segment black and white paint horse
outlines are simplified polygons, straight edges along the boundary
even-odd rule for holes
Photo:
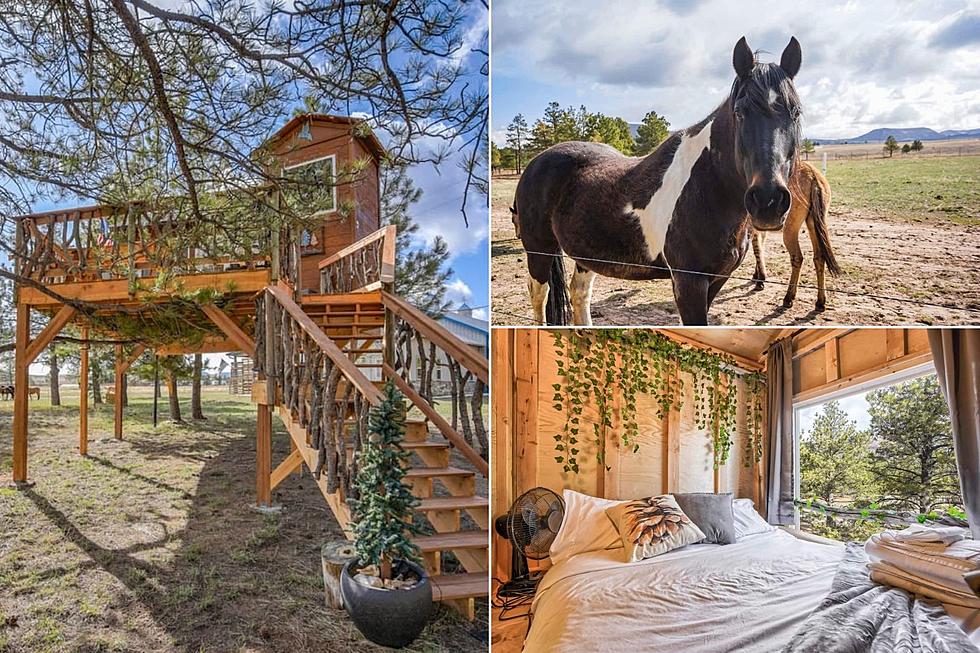
[[[710,115],[692,127],[672,134],[655,151],[643,158],[626,157],[606,144],[580,142],[561,143],[546,150],[529,163],[518,185],[512,211],[516,231],[527,253],[530,297],[536,324],[567,325],[569,317],[562,252],[577,262],[571,281],[571,306],[575,325],[590,325],[591,288],[596,274],[631,280],[672,278],[675,302],[683,324],[707,324],[709,305],[748,251],[751,227],[765,231],[781,229],[792,200],[787,186],[800,144],[800,102],[792,81],[801,66],[801,48],[794,36],[782,53],[780,63],[758,63],[744,36],[734,47],[733,64],[737,75],[728,98]]]

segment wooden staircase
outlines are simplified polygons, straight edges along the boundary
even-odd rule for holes
[[[380,283],[364,283],[363,275],[354,274],[353,287],[330,292],[329,283],[321,283],[321,293],[296,295],[282,284],[267,289],[256,302],[264,304],[256,313],[266,314],[265,325],[256,323],[257,366],[266,380],[257,382],[253,401],[275,408],[291,437],[294,452],[271,471],[270,490],[303,465],[314,472],[323,459],[324,443],[307,430],[326,421],[335,425],[329,433],[343,443],[343,462],[337,454],[337,470],[348,469],[354,460],[357,428],[363,428],[366,404],[375,405],[381,396],[377,389],[389,377],[404,390],[411,409],[403,447],[412,454],[405,479],[421,502],[416,509],[416,522],[426,534],[414,536],[433,584],[434,599],[451,605],[470,618],[474,616],[474,598],[489,595],[489,500],[477,493],[477,474],[487,475],[488,466],[422,395],[433,396],[422,380],[413,378],[411,361],[392,361],[396,333],[409,333],[413,342],[422,333],[426,351],[435,351],[431,343],[438,343],[439,355],[451,362],[462,357],[478,376],[486,377],[486,359],[474,361],[472,350],[427,316],[413,312],[411,329],[401,331],[379,285],[391,285],[386,275],[378,274]],[[311,350],[322,352],[325,366],[319,378],[320,387],[326,388],[330,374],[340,372],[330,416],[318,412],[326,409],[314,399],[313,383],[306,366]],[[348,537],[350,512],[345,500],[345,478],[330,478],[325,470],[315,481]],[[321,271],[332,264],[351,265],[344,257],[357,258],[366,247],[395,234],[390,228],[355,244],[321,264]],[[326,447],[328,457],[335,452],[332,440]],[[344,276],[331,271],[333,283]],[[400,312],[404,314],[403,300],[399,300]],[[445,565],[454,558],[458,564]]]

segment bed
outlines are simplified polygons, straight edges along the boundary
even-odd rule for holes
[[[553,566],[541,581],[532,606],[532,623],[523,649],[528,653],[583,651],[683,651],[687,652],[754,651],[777,651],[783,648],[827,595],[845,551],[844,546],[805,541],[782,529],[742,537],[732,545],[694,544],[640,562],[625,563],[623,548],[583,552]],[[950,615],[969,636],[974,645],[980,648],[980,611],[947,606]]]

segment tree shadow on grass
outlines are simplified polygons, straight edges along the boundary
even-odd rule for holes
[[[0,556],[0,578],[11,577],[19,589],[8,594],[0,584],[0,613],[18,615],[20,626],[0,630],[13,647],[35,648],[50,640],[62,643],[54,650],[195,651],[364,651],[383,650],[365,641],[343,611],[325,608],[318,550],[323,542],[343,537],[340,528],[309,475],[292,475],[275,490],[274,501],[284,507],[280,515],[266,516],[253,511],[255,408],[236,402],[237,406],[211,406],[207,425],[128,429],[121,444],[92,443],[88,459],[63,452],[75,436],[65,428],[57,436],[31,439],[34,487],[13,496],[19,510],[7,519],[24,520],[25,528],[14,527],[15,543],[0,548],[19,552],[25,560],[9,566]],[[486,651],[486,619],[470,624],[442,607],[411,651]],[[273,460],[279,461],[289,453],[289,444],[277,420]],[[57,637],[44,629],[48,601],[58,601]],[[131,421],[144,415],[146,407],[135,405],[127,412]]]

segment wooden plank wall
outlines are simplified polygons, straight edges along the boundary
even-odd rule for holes
[[[667,492],[728,491],[751,498],[759,475],[755,467],[743,467],[741,458],[746,428],[743,385],[739,382],[738,434],[728,462],[715,474],[709,435],[694,425],[693,381],[686,375],[684,408],[660,419],[652,396],[638,396],[639,452],[622,452],[616,430],[612,429],[605,442],[608,470],[599,469],[595,457],[595,446],[588,434],[580,439],[579,474],[565,474],[555,459],[553,436],[561,430],[565,416],[552,408],[553,384],[559,382],[557,359],[552,333],[542,329],[495,329],[493,333],[493,421],[492,450],[494,470],[493,517],[505,514],[519,493],[538,485],[560,492],[565,488],[614,499],[638,498]],[[510,547],[502,538],[494,536],[494,575],[499,578],[507,577],[510,565]],[[593,406],[585,406],[585,423],[596,414]],[[618,423],[619,406],[614,405],[614,424]]]
[[[856,329],[826,329],[802,331],[794,337],[794,401],[798,403],[812,400],[880,379],[894,373],[932,362],[926,329],[895,329],[860,328]]]

